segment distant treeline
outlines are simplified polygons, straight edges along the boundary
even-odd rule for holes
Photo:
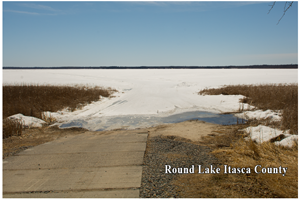
[[[259,65],[239,66],[140,66],[136,67],[130,66],[71,66],[51,67],[10,67],[12,66],[7,67],[3,67],[3,69],[296,69],[298,68],[298,64],[287,64],[283,65]]]

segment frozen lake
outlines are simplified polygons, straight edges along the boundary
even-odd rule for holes
[[[197,94],[201,89],[207,88],[218,87],[225,85],[248,84],[283,83],[298,83],[298,69],[179,69],[175,70],[169,69],[148,69],[138,70],[126,69],[122,70],[80,69],[72,69],[68,70],[3,70],[3,84],[26,83],[64,85],[72,85],[81,84],[93,86],[98,86],[111,87],[116,89],[120,92],[114,94],[116,97],[95,102],[75,112],[66,112],[62,115],[56,114],[56,116],[63,125],[70,124],[78,125],[80,120],[80,126],[93,130],[116,128],[133,128],[149,126],[164,122],[174,115],[181,115],[185,112],[188,120],[187,112],[195,112],[200,111],[209,112],[209,114],[216,114],[224,112],[235,111],[239,109],[239,100],[243,96],[201,96]]]

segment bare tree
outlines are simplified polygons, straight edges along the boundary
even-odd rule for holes
[[[285,4],[283,14],[279,20],[277,24],[278,25],[281,20],[284,16],[288,9],[292,6],[293,2],[294,1],[290,2],[285,2]],[[272,5],[268,5],[270,6],[271,6],[271,7],[268,13],[269,14],[275,5],[276,1],[275,2],[274,1]]]

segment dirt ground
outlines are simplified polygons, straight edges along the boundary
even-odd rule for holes
[[[165,136],[174,136],[179,137],[190,140],[190,141],[195,142],[201,141],[202,136],[205,136],[217,133],[218,132],[214,132],[222,126],[220,125],[219,125],[197,120],[190,120],[182,122],[171,124],[165,124],[161,125],[151,128],[147,129],[149,130],[149,136],[152,137],[160,135]]]
[[[22,136],[13,136],[9,138],[3,139],[3,159],[9,156],[13,155],[22,151],[28,148],[36,146],[69,135],[75,135],[87,132],[87,129],[77,128],[60,129],[57,127],[45,127],[41,128],[24,129]],[[159,136],[157,135],[168,136],[174,136],[178,139],[184,140],[190,142],[197,142],[201,141],[201,136],[211,135],[215,135],[222,126],[201,121],[195,120],[192,120],[173,124],[165,124],[154,127],[147,128],[143,129],[143,130],[148,132],[150,137]],[[131,131],[129,130],[111,130],[114,131]]]

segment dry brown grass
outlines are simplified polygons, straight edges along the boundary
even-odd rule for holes
[[[3,120],[3,138],[5,138],[13,136],[21,136],[23,131],[23,125],[22,121],[13,119],[9,119],[7,118]]]
[[[201,144],[206,144],[214,149],[213,154],[218,158],[221,163],[221,174],[196,174],[188,174],[182,175],[173,182],[177,187],[182,197],[203,198],[243,198],[278,197],[283,198],[294,197],[298,197],[298,147],[297,145],[290,149],[276,146],[274,143],[267,142],[259,145],[251,141],[246,141],[243,139],[245,135],[238,129],[243,128],[247,125],[235,126],[224,126],[220,129],[216,131],[216,135],[212,136],[207,136]],[[253,168],[257,165],[264,167],[278,167],[280,166],[288,168],[286,175],[278,174],[256,174]],[[232,167],[247,168],[251,168],[251,174],[224,174],[223,165],[229,165]]]
[[[256,107],[259,109],[266,110],[268,109],[273,110],[282,110],[282,120],[279,126],[285,130],[289,128],[292,134],[298,134],[298,84],[263,84],[259,85],[231,85],[225,86],[221,88],[205,89],[200,91],[199,94],[204,95],[217,95],[221,94],[226,95],[242,95],[246,97],[240,100],[243,103],[247,103]]]
[[[298,87],[296,83],[289,85],[249,85],[227,86],[223,88],[215,89],[205,89],[198,94],[207,94],[242,95],[247,96],[240,102],[248,103],[261,109],[283,110],[282,120],[280,124],[272,122],[268,120],[252,120],[245,124],[230,126],[223,126],[218,129],[211,135],[203,138],[201,144],[206,144],[214,149],[213,153],[219,160],[221,164],[221,174],[190,174],[182,175],[173,182],[177,187],[182,197],[211,198],[245,198],[277,197],[282,198],[298,198],[298,146],[297,144],[291,148],[285,148],[277,146],[273,143],[269,142],[258,144],[244,139],[245,135],[240,129],[261,124],[267,125],[273,127],[281,126],[285,129],[291,129],[291,133],[298,134]],[[257,164],[263,167],[288,167],[286,175],[278,174],[259,174],[255,173],[254,168]],[[230,165],[231,167],[250,168],[251,174],[224,174],[223,165]]]
[[[98,101],[100,97],[110,97],[112,93],[117,91],[109,88],[107,89],[99,87],[75,86],[76,87],[68,86],[40,85],[28,85],[25,84],[21,85],[4,85],[3,88],[3,137],[8,137],[14,135],[18,135],[22,132],[19,121],[14,120],[10,120],[6,117],[16,114],[20,113],[27,116],[31,116],[39,118],[44,120],[47,122],[53,122],[53,118],[50,118],[43,114],[44,111],[48,111],[55,112],[67,108],[72,111],[80,108],[94,101]]]

